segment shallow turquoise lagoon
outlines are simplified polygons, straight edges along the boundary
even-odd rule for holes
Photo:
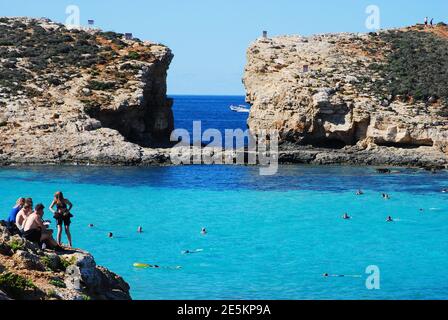
[[[281,166],[277,175],[270,177],[260,176],[257,167],[233,166],[186,166],[181,167],[127,168],[64,167],[0,168],[0,207],[4,219],[17,196],[32,196],[36,202],[43,202],[48,206],[55,191],[62,190],[75,205],[72,229],[75,245],[93,253],[98,263],[120,274],[131,284],[133,299],[448,299],[448,194],[439,192],[448,186],[448,173],[431,174],[421,170],[402,169],[400,174],[380,175],[372,168],[336,167]],[[373,264],[380,268],[380,290],[367,290],[365,284],[367,276],[365,268]],[[132,266],[136,262],[155,264],[164,267],[182,266],[182,269],[137,269]],[[357,275],[361,277],[323,278],[325,272],[342,275]],[[199,253],[184,255],[182,250],[204,249]],[[340,218],[345,211],[354,218],[347,221]],[[391,194],[391,200],[382,200],[382,191]],[[354,195],[358,187],[366,191],[364,196]],[[388,214],[397,220],[393,223],[384,222]],[[209,232],[206,236],[200,234],[201,227],[206,227]],[[135,231],[140,224],[145,232],[140,235]],[[114,239],[107,238],[108,232],[114,232]],[[96,227],[87,228],[91,222]],[[47,209],[46,217],[51,218]]]

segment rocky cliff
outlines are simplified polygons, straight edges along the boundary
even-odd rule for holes
[[[248,48],[244,80],[247,93],[246,99],[252,106],[248,124],[253,133],[261,129],[279,129],[282,153],[279,160],[294,162],[323,163],[350,163],[443,166],[448,165],[448,27],[442,23],[432,28],[421,26],[363,34],[327,34],[308,37],[290,36],[259,39]]]
[[[162,45],[136,39],[128,40],[121,34],[84,29],[68,29],[61,25],[45,19],[11,18],[0,18],[0,164],[21,163],[80,163],[133,164],[140,163],[147,153],[152,154],[152,147],[167,145],[173,126],[172,102],[166,97],[166,77],[168,68],[173,56],[170,50]]]
[[[16,235],[11,235],[4,226],[0,225],[0,300],[18,299],[25,300],[130,300],[129,285],[119,276],[101,266],[97,266],[93,257],[87,252],[78,249],[56,252],[49,250],[42,250],[32,243],[23,239]]]

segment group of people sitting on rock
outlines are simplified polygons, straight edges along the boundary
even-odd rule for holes
[[[33,208],[33,200],[30,198],[19,198],[14,206],[11,210],[5,224],[9,231],[13,234],[18,234],[27,240],[47,248],[58,250],[62,249],[62,226],[64,225],[65,230],[70,247],[72,247],[72,242],[70,230],[71,219],[73,216],[70,211],[73,206],[71,202],[63,196],[63,192],[57,191],[49,209],[53,213],[57,226],[57,242],[53,237],[53,230],[49,229],[50,221],[44,221],[43,217],[45,208],[43,204],[38,204]]]

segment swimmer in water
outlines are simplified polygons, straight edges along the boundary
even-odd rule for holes
[[[331,275],[327,273],[325,273],[324,272],[323,277],[345,277],[345,275]],[[346,276],[349,277],[359,277],[357,276]]]
[[[444,193],[448,193],[448,188],[444,189],[443,188],[441,192]]]
[[[193,254],[198,253],[203,251],[203,249],[198,249],[194,250],[186,250],[182,251],[182,254]]]
[[[364,194],[362,190],[360,188],[356,193],[356,195],[363,195]]]
[[[206,228],[202,228],[201,230],[201,234],[204,235],[208,234],[207,233],[207,232]]]
[[[348,220],[352,218],[346,213],[345,212],[342,218],[345,220]]]
[[[390,199],[390,196],[388,194],[384,193],[382,195],[383,199],[388,200]]]
[[[140,225],[137,229],[138,234],[139,233],[142,233],[143,231],[142,227]]]
[[[394,222],[393,218],[390,216],[389,215],[386,221],[387,222]]]
[[[108,235],[109,238],[113,238],[113,233],[111,232],[109,232]]]
[[[94,224],[89,224],[88,226],[89,228],[93,228],[94,226]]]

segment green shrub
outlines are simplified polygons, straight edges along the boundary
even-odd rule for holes
[[[136,52],[132,51],[127,55],[127,58],[130,60],[138,60],[140,58],[140,54]]]
[[[12,251],[16,252],[16,251],[20,250],[24,250],[25,248],[24,243],[22,241],[15,239],[8,241],[8,244]]]
[[[44,256],[40,258],[41,263],[44,265],[47,270],[56,271],[64,270],[64,272],[66,268],[64,267],[63,266],[60,259],[55,263],[49,256]]]
[[[76,257],[72,256],[74,257],[68,258],[64,258],[62,257],[60,258],[62,269],[65,270],[70,266],[76,264]]]
[[[49,289],[47,292],[48,297],[53,298],[59,298],[59,297],[55,290],[53,289]]]
[[[62,280],[58,279],[52,279],[49,281],[49,285],[50,284],[56,287],[61,288],[66,288],[66,285]]]
[[[32,282],[32,281],[21,276],[13,273],[8,272],[6,273],[0,274],[0,289],[6,293],[9,296],[14,299],[23,299],[25,296],[27,290],[32,290],[37,288]]]

